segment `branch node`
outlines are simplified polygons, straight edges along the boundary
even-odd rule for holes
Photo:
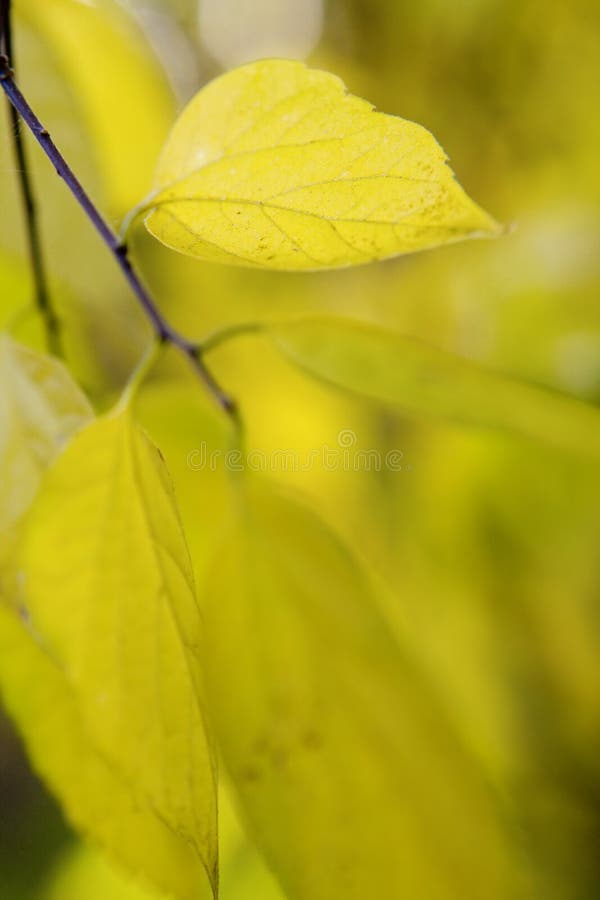
[[[0,55],[0,73],[2,86],[16,112],[20,115],[71,192],[112,254],[152,326],[159,344],[170,343],[189,358],[208,391],[219,405],[235,422],[239,423],[239,414],[236,404],[223,390],[203,360],[203,348],[182,335],[166,320],[129,259],[128,243],[117,235],[95,205],[52,140],[12,78],[6,55]],[[56,337],[58,322],[49,309],[47,297],[39,290],[38,304],[44,315],[51,339]]]

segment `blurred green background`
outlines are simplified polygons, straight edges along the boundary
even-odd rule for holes
[[[592,0],[469,0],[465,2],[380,0],[133,0],[129,3],[18,0],[17,71],[31,102],[114,224],[150,189],[156,156],[178,109],[201,85],[224,69],[260,56],[296,56],[341,75],[351,90],[384,110],[424,124],[438,137],[466,191],[499,220],[515,227],[498,241],[467,243],[360,269],[302,276],[221,268],[181,258],[138,231],[134,243],[135,258],[165,311],[187,335],[200,337],[223,324],[287,319],[321,311],[372,321],[532,381],[600,403],[600,119],[596,111],[600,68],[600,7]],[[479,761],[514,809],[523,851],[533,859],[547,900],[591,900],[600,894],[600,472],[590,464],[508,436],[390,414],[334,393],[302,376],[257,336],[246,336],[218,349],[210,359],[223,384],[240,401],[250,447],[262,451],[339,447],[340,432],[352,430],[357,450],[401,451],[401,471],[283,470],[271,474],[304,489],[321,511],[393,588],[386,613],[426,670]],[[149,337],[147,328],[111,260],[37,148],[29,147],[39,197],[46,254],[64,325],[69,363],[100,409],[113,401]],[[112,872],[96,854],[80,847],[33,775],[7,722],[0,723],[0,899],[5,900],[138,900],[150,896]],[[167,356],[149,381],[139,401],[143,422],[162,448],[174,477],[196,566],[201,576],[219,515],[220,473],[190,468],[188,455],[201,446],[223,447],[225,424],[180,361]],[[21,315],[32,299],[7,124],[0,134],[0,315],[21,336],[39,342],[35,317]],[[223,818],[223,900],[281,897],[227,807]]]

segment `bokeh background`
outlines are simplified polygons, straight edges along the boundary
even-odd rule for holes
[[[31,101],[99,204],[115,224],[150,190],[156,157],[178,109],[201,85],[225,69],[262,56],[294,56],[341,75],[350,89],[381,109],[422,123],[439,138],[468,194],[513,230],[499,240],[458,245],[359,269],[297,276],[204,265],[170,252],[139,230],[134,237],[135,257],[164,310],[185,333],[199,338],[226,324],[283,320],[321,311],[371,321],[528,380],[600,403],[600,118],[596,112],[600,72],[600,8],[594,0],[468,0],[460,4],[437,0],[136,0],[124,4],[106,0],[16,0],[18,75]],[[432,681],[479,763],[512,807],[523,850],[534,862],[544,900],[589,900],[600,895],[600,478],[597,468],[539,445],[500,434],[407,417],[357,402],[308,380],[254,334],[216,350],[210,359],[223,384],[241,403],[249,447],[262,451],[339,447],[340,432],[353,431],[356,450],[400,451],[400,471],[274,470],[273,478],[297,485],[391,587],[388,617]],[[112,261],[37,148],[30,146],[47,257],[71,366],[100,410],[113,402],[148,339],[148,330]],[[0,723],[0,897],[7,900],[140,900],[151,897],[72,836],[52,800],[32,774],[8,722]],[[172,471],[199,578],[218,530],[222,473],[189,466],[190,452],[226,446],[226,424],[180,361],[167,356],[149,380],[138,402],[142,421],[162,448]],[[33,343],[40,341],[35,317],[24,312],[32,300],[6,116],[0,132],[0,319]],[[281,900],[282,895],[241,830],[227,796],[223,796],[223,900]]]

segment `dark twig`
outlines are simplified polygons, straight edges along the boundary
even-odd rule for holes
[[[73,195],[112,254],[143,310],[150,321],[159,340],[171,344],[177,348],[188,358],[206,387],[219,405],[237,421],[237,414],[234,402],[222,389],[204,362],[202,346],[189,340],[178,332],[164,317],[134,268],[129,256],[128,248],[105,220],[78,180],[68,164],[31,108],[15,82],[7,57],[3,54],[0,58],[0,82],[12,105],[18,112]]]
[[[21,131],[18,112],[13,105],[8,103],[10,127],[24,213],[28,250],[34,286],[35,302],[44,322],[49,350],[57,355],[62,355],[59,321],[51,301],[45,267],[34,192],[23,135]],[[9,69],[15,65],[11,23],[11,0],[0,0],[0,48]]]

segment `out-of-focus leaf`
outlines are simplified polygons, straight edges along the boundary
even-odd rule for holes
[[[519,897],[518,878],[492,794],[482,782],[475,763],[459,742],[427,686],[403,656],[379,614],[370,580],[318,516],[259,481],[244,486],[233,530],[216,559],[206,588],[208,696],[219,742],[253,836],[274,867],[290,897],[309,900],[420,897],[436,900]]]
[[[225,786],[221,778],[219,797],[220,882],[222,897],[226,900],[286,900],[280,884],[266,865],[265,861],[248,838],[240,822],[229,785]]]
[[[165,896],[139,884],[113,867],[104,854],[89,846],[79,844],[70,848],[59,861],[53,873],[49,888],[43,895],[43,900],[109,900],[161,900]]]
[[[22,555],[24,588],[21,600],[44,649],[69,684],[81,726],[94,750],[143,806],[153,810],[158,820],[194,851],[204,865],[212,884],[216,886],[216,806],[213,751],[205,728],[203,693],[196,656],[200,637],[200,623],[189,558],[166,469],[159,453],[124,411],[97,421],[79,433],[48,473],[30,513]],[[55,791],[62,797],[65,786],[51,778]],[[110,811],[110,795],[103,800]]]
[[[111,864],[111,860],[95,848],[81,844],[77,844],[68,849],[59,859],[50,876],[48,891],[43,893],[43,900],[158,900],[163,897],[148,886],[140,884]],[[219,860],[221,895],[227,900],[285,900],[278,883],[266,867],[258,853],[245,836],[233,807],[229,791],[221,785],[219,793]]]
[[[45,336],[41,316],[27,314],[32,311],[31,275],[28,267],[23,260],[5,252],[0,245],[0,329],[9,328],[18,324],[21,336],[27,325],[27,344],[43,348]],[[0,164],[4,160],[0,155]]]
[[[340,319],[314,319],[273,326],[268,331],[282,351],[307,372],[335,386],[412,413],[472,425],[501,429],[544,442],[561,449],[594,458],[600,458],[600,412],[594,407],[567,395],[506,376],[416,340],[398,335],[374,326]]]
[[[121,3],[110,0],[98,0],[88,3],[77,0],[45,0],[44,4],[32,0],[16,0],[16,10],[27,23],[50,47],[69,87],[76,97],[95,157],[103,176],[109,201],[116,212],[124,212],[148,191],[153,169],[174,114],[174,102],[164,74],[140,29]]]
[[[136,417],[162,451],[177,493],[178,506],[198,584],[213,554],[224,524],[228,519],[229,481],[224,464],[225,449],[231,444],[230,420],[218,410],[210,396],[200,389],[194,376],[187,381],[182,378],[146,383],[136,400]]]
[[[150,232],[165,244],[184,253],[203,259],[276,269],[319,269],[363,263],[483,234],[498,234],[496,222],[468,198],[455,180],[440,146],[427,130],[413,122],[375,112],[370,104],[347,93],[341,79],[292,61],[266,60],[244,66],[215,80],[192,100],[177,122],[165,147],[156,175],[156,190],[139,209]]]
[[[6,333],[0,333],[0,382],[2,386],[2,402],[0,406],[0,543],[0,568],[12,553],[14,542],[13,528],[31,503],[37,491],[42,474],[50,462],[74,432],[91,418],[93,413],[89,403],[62,363],[52,357],[32,350],[16,341]]]
[[[14,611],[0,604],[0,690],[4,704],[23,737],[33,767],[60,799],[64,810],[73,825],[106,848],[113,857],[142,877],[182,900],[206,900],[211,895],[203,866],[191,845],[179,837],[161,821],[152,807],[92,744],[82,717],[79,698],[67,677],[41,644],[39,639]]]

